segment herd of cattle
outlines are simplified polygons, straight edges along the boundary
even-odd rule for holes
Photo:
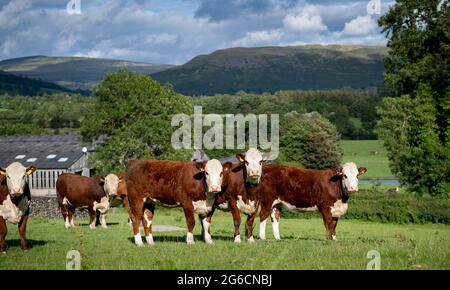
[[[129,215],[129,221],[132,225],[135,243],[138,247],[143,245],[140,229],[142,223],[147,244],[154,244],[152,233],[152,222],[156,205],[167,207],[183,207],[187,228],[186,243],[194,244],[193,232],[196,214],[200,217],[202,228],[202,235],[206,243],[212,243],[210,231],[211,220],[215,209],[231,211],[234,223],[234,242],[241,242],[239,229],[241,221],[241,213],[247,215],[246,228],[246,240],[253,243],[253,224],[258,212],[260,219],[260,229],[259,238],[264,240],[267,218],[271,218],[274,238],[280,240],[279,226],[281,210],[319,211],[322,215],[328,239],[336,239],[336,226],[339,218],[347,212],[350,193],[358,191],[358,176],[365,173],[367,169],[350,162],[336,169],[326,170],[317,170],[303,169],[280,164],[265,164],[269,155],[251,147],[245,154],[237,154],[238,163],[227,162],[223,164],[215,159],[200,162],[163,160],[133,160],[128,162],[125,173],[111,174],[104,177],[86,177],[75,174],[65,173],[59,176],[56,184],[57,200],[63,216],[66,228],[75,227],[74,216],[75,208],[87,208],[90,218],[90,227],[94,228],[100,220],[102,227],[106,227],[106,218],[112,197],[122,198]],[[31,196],[26,177],[37,169],[33,166],[27,168],[15,161],[6,168],[0,168],[0,252],[6,252],[7,246],[5,239],[7,231],[6,221],[18,224],[21,248],[26,251],[29,247],[25,236]]]

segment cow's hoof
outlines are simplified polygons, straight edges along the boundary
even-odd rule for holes
[[[336,235],[332,235],[331,237],[331,241],[332,240],[336,241],[337,240]]]
[[[241,243],[241,240],[240,235],[238,235],[234,238],[234,242],[237,243]]]
[[[192,245],[196,244],[195,243],[195,241],[191,240],[187,240],[187,244]]]
[[[256,242],[255,241],[253,237],[253,236],[249,238],[248,237],[247,242],[252,243]]]
[[[20,246],[23,251],[25,251],[29,249],[29,245],[27,241],[25,240],[26,241],[21,241],[21,242]]]
[[[205,239],[205,243],[208,244],[213,244],[213,243],[212,239]]]
[[[6,254],[7,249],[8,247],[6,243],[5,243],[1,245],[0,246],[0,252],[4,254]]]
[[[105,226],[102,226],[103,229],[107,229],[109,227]]]

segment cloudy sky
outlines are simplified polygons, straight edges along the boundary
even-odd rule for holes
[[[23,0],[0,0],[0,60],[10,58],[34,55],[69,56],[84,56],[121,59],[157,63],[182,64],[197,55],[210,53],[218,49],[239,46],[249,47],[278,45],[325,44],[349,44],[386,45],[386,40],[377,25],[377,20],[380,16],[375,9],[367,9],[368,2],[379,2],[381,15],[393,4],[392,0],[211,0]],[[80,1],[80,14],[72,13],[77,6],[71,6],[68,14],[67,5],[70,1]]]

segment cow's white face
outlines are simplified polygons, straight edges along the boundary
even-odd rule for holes
[[[367,170],[366,168],[362,167],[358,168],[355,163],[351,162],[347,162],[349,163],[345,163],[342,167],[342,183],[345,191],[350,193],[357,192],[358,190],[358,176],[364,174]]]
[[[123,181],[117,175],[113,174],[108,174],[104,179],[104,189],[107,194],[112,196],[117,195],[117,192],[119,184],[119,183]]]
[[[238,160],[245,163],[246,172],[247,176],[247,181],[253,184],[258,184],[262,174],[262,166],[264,161],[268,158],[268,154],[262,153],[256,148],[251,148],[246,152],[245,157],[239,154],[237,156]]]
[[[208,160],[204,168],[205,173],[205,177],[207,189],[208,193],[209,192],[217,193],[221,191],[221,187],[223,178],[223,168],[221,163],[217,159]]]
[[[24,190],[26,182],[26,175],[32,174],[36,169],[33,165],[27,168],[22,165],[20,162],[15,162],[10,164],[7,168],[0,168],[0,175],[6,175],[6,181],[9,192],[11,196],[16,197],[24,193]]]

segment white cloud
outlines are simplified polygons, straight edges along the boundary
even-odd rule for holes
[[[283,20],[284,27],[290,30],[300,32],[315,32],[327,30],[327,28],[322,21],[322,19],[319,13],[319,9],[315,6],[307,4],[303,8],[302,10],[296,13],[286,15]]]
[[[31,7],[31,0],[15,0],[17,1],[12,1],[1,8],[0,13],[0,29],[10,28],[16,26],[19,22],[20,20],[19,15],[26,10]]]
[[[245,36],[235,41],[233,41],[232,45],[235,46],[249,46],[266,44],[274,44],[282,38],[282,32],[279,30],[265,30],[261,31],[257,31],[247,32]]]
[[[275,4],[283,2],[275,1],[261,12],[257,10],[243,17],[233,15],[220,21],[208,21],[208,19],[195,17],[195,1],[180,0],[175,2],[152,0],[148,2],[141,0],[82,0],[82,15],[67,15],[65,8],[66,0],[62,6],[60,0],[33,0],[30,7],[30,0],[11,0],[0,6],[0,59],[40,54],[47,55],[79,55],[95,57],[107,57],[146,62],[181,64],[200,54],[207,54],[216,50],[236,46],[253,46],[328,43],[355,44],[385,44],[385,38],[369,23],[366,35],[362,28],[363,24],[355,22],[359,15],[365,14],[365,4],[348,0],[337,3],[333,2],[311,5],[302,1],[297,5]],[[354,24],[361,31],[355,32]],[[285,4],[292,1],[285,0]]]
[[[361,36],[375,33],[377,29],[377,24],[373,18],[369,15],[365,15],[367,16],[359,16],[346,23],[345,24],[343,31],[344,36],[345,35],[356,36]]]

